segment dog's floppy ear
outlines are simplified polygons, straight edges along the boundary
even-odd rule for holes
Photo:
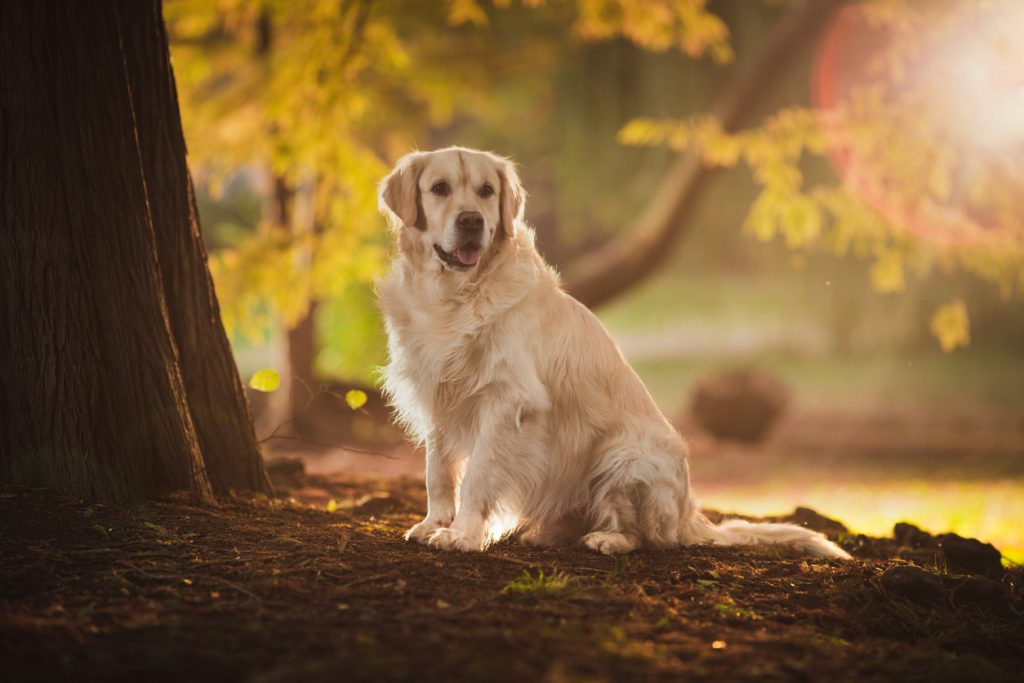
[[[379,191],[379,208],[394,226],[421,227],[419,205],[419,194],[418,183],[422,168],[422,153],[415,152],[402,156],[390,174],[381,181]]]
[[[500,201],[501,223],[505,235],[511,237],[514,233],[516,224],[524,218],[526,195],[513,162],[507,159],[500,159],[499,172],[501,184]]]

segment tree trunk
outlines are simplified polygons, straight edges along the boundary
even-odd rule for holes
[[[54,488],[92,499],[131,501],[185,489],[204,499],[231,489],[269,491],[238,375],[221,322],[200,236],[158,0],[127,0],[86,3],[70,0],[0,3],[0,334],[0,482]]]
[[[315,362],[317,349],[315,320],[318,304],[317,300],[310,300],[307,312],[293,327],[286,329],[285,338],[287,366],[289,385],[288,409],[290,417],[296,417],[295,428],[300,433],[306,431],[307,425],[303,420],[301,414],[322,386],[315,370]]]
[[[652,274],[665,260],[690,224],[688,220],[703,190],[714,174],[713,169],[705,165],[698,154],[691,152],[684,155],[669,169],[644,212],[622,234],[595,251],[576,258],[564,270],[564,280],[567,291],[588,307],[596,307],[612,299]],[[816,35],[829,17],[846,0],[797,0],[768,35],[759,49],[726,87],[713,110],[726,130],[737,130],[743,118],[769,89],[771,79],[779,73],[808,35]]]
[[[255,436],[250,409],[222,322],[199,226],[198,208],[186,161],[174,76],[169,59],[168,42],[158,1],[126,2],[123,7],[133,16],[125,40],[128,68],[147,184],[156,231],[158,255],[174,339],[177,345],[189,403],[210,479],[216,493],[224,493],[232,489],[267,490],[267,482]]]
[[[303,316],[291,326],[285,326],[283,339],[282,360],[284,367],[285,391],[281,392],[283,419],[294,419],[290,426],[292,432],[300,435],[306,430],[303,413],[320,387],[320,381],[316,374],[315,363],[317,348],[316,329],[317,299],[310,299],[307,309]],[[278,216],[278,228],[286,232],[298,233],[304,230],[309,230],[318,235],[322,230],[322,224],[316,215],[315,193],[319,184],[302,183],[297,189],[293,190],[290,202],[277,197],[276,202],[291,209],[290,213],[283,213]],[[295,219],[295,205],[297,201],[311,211],[313,225],[299,226]],[[275,179],[275,197],[285,186],[283,180]],[[312,268],[313,254],[307,254],[306,268]]]
[[[321,384],[315,372],[316,344],[316,326],[315,322],[318,302],[312,298],[304,315],[292,326],[284,325],[279,362],[282,383],[281,388],[271,395],[259,420],[260,428],[268,433],[277,429],[280,434],[293,436],[302,435],[304,428],[303,412]],[[265,206],[266,213],[275,228],[283,233],[291,233],[298,229],[294,221],[294,209],[296,201],[303,198],[310,199],[305,193],[316,191],[307,188],[293,189],[283,177],[274,176]],[[318,232],[321,227],[318,221],[311,228]]]

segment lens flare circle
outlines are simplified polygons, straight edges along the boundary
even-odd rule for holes
[[[843,184],[893,224],[932,242],[962,244],[1021,238],[1024,203],[1024,40],[1024,3],[996,2],[985,3],[943,3],[947,9],[917,19],[919,23],[877,23],[859,7],[846,7],[833,18],[820,43],[813,70],[812,97],[828,135],[830,159]],[[871,101],[865,94],[875,92],[879,103],[874,142],[865,142],[865,121],[852,103]]]

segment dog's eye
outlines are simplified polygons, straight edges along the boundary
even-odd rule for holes
[[[448,196],[451,191],[449,184],[445,181],[437,181],[431,188],[431,192],[436,195],[441,197]]]
[[[494,195],[494,189],[489,183],[485,183],[479,192],[479,196],[486,199]]]

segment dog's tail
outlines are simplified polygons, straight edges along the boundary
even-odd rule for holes
[[[713,523],[698,510],[693,509],[686,533],[693,538],[691,542],[730,545],[782,544],[793,547],[806,554],[826,558],[852,559],[850,554],[828,539],[822,534],[797,525],[785,523],[761,523],[735,519],[724,521],[717,525]]]

